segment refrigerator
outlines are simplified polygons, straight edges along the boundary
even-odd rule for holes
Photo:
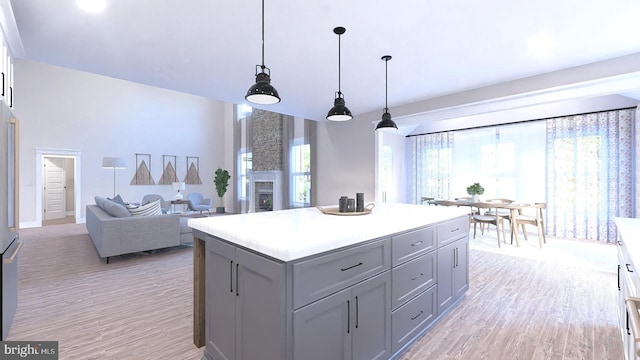
[[[0,319],[2,323],[2,341],[6,339],[17,308],[18,296],[18,255],[23,243],[19,239],[18,202],[18,122],[13,115],[9,107],[0,101],[0,173],[7,176],[0,175],[0,254],[2,254],[2,264],[0,271],[2,283],[0,287],[0,298],[2,302],[2,310],[0,314]]]

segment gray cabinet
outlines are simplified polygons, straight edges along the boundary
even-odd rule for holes
[[[215,360],[282,359],[286,358],[283,346],[285,334],[282,330],[285,324],[284,289],[285,265],[236,247],[216,239],[208,238],[206,248],[206,295],[207,303],[205,311],[206,321],[206,352]]]
[[[639,297],[638,290],[640,283],[640,278],[637,274],[638,269],[635,266],[628,245],[635,245],[627,242],[628,240],[623,239],[622,232],[627,229],[620,227],[617,219],[618,233],[618,245],[617,249],[618,261],[617,271],[618,275],[617,285],[618,291],[618,316],[624,354],[624,360],[633,360],[640,359],[640,357],[636,352],[636,342],[632,328],[631,314],[627,305],[627,300],[633,301]],[[635,236],[637,229],[633,229]],[[634,241],[633,237],[630,241]]]
[[[394,235],[324,252],[287,262],[278,261],[194,229],[194,237],[205,240],[204,291],[204,360],[260,360],[264,359],[301,360],[379,360],[395,358],[420,336],[449,308],[462,296],[468,287],[468,216],[463,216],[448,221],[406,231]]]
[[[294,311],[293,318],[294,349],[293,354],[294,359],[316,360],[336,359],[350,359],[359,360],[388,359],[391,355],[391,313],[390,309],[391,291],[390,273],[386,271],[347,289],[340,291]]]
[[[443,314],[467,291],[469,282],[468,273],[468,235],[451,242],[447,245],[440,247],[437,251],[437,277],[438,289],[437,293],[438,309],[438,315]]]

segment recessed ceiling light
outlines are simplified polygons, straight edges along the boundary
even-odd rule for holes
[[[528,44],[528,48],[529,54],[542,59],[549,58],[553,54],[554,50],[554,41],[552,37],[548,33],[544,32],[539,32],[529,38]]]
[[[102,12],[106,7],[106,0],[76,0],[77,5],[83,10],[89,12],[95,13]]]

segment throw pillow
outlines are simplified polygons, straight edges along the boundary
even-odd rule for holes
[[[160,215],[162,214],[161,210],[160,201],[159,199],[150,203],[136,207],[138,208],[129,209],[130,214],[133,216],[149,216]]]
[[[125,203],[120,195],[121,194],[117,194],[113,199],[107,198],[107,199],[112,201],[121,205],[126,205],[126,203]]]
[[[104,210],[112,216],[117,217],[130,217],[131,215],[128,210],[124,206],[117,203],[109,200],[105,200],[102,207]]]

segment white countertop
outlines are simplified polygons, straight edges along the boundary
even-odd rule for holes
[[[315,207],[287,210],[188,219],[188,225],[192,228],[283,261],[289,261],[374,239],[398,233],[465,215],[469,213],[469,207],[451,207],[404,204],[377,203],[371,214],[356,216],[344,216],[324,214]]]
[[[628,251],[632,262],[635,267],[640,267],[640,218],[614,218],[615,223],[618,230],[618,234],[622,237],[624,244]]]

